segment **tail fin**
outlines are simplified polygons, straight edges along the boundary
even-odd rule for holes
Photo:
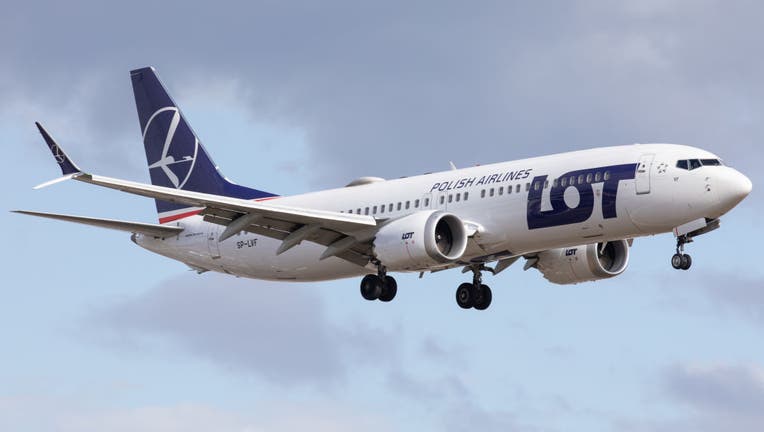
[[[270,193],[237,185],[227,180],[220,172],[209,156],[177,106],[162,84],[154,68],[148,67],[130,71],[139,120],[152,184],[167,187],[245,199],[256,199],[276,196]],[[159,200],[155,200],[160,222],[167,222],[189,213],[192,209],[184,205]]]

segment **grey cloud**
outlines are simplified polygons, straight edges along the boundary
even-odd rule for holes
[[[5,36],[22,33],[33,23],[36,30],[24,38],[4,37],[7,63],[0,93],[29,96],[43,104],[57,106],[73,95],[72,82],[93,70],[98,74],[99,100],[87,101],[86,112],[67,114],[67,119],[98,131],[91,140],[108,135],[137,137],[126,70],[139,65],[155,64],[170,85],[200,79],[213,82],[220,77],[232,77],[245,85],[242,93],[254,117],[305,128],[318,186],[338,185],[359,174],[393,177],[443,169],[450,157],[464,164],[482,163],[585,147],[641,141],[678,141],[709,148],[751,173],[756,165],[747,156],[764,136],[761,119],[764,88],[758,79],[764,72],[764,61],[756,53],[761,41],[758,20],[764,6],[757,2],[624,2],[604,5],[600,2],[482,3],[478,6],[457,2],[377,4],[338,1],[315,3],[234,2],[230,7],[200,3],[192,9],[174,3],[108,5],[84,1],[73,7],[22,5],[0,19]],[[92,20],[94,13],[119,16],[119,20]]]
[[[678,430],[696,430],[706,432],[719,432],[733,430],[743,432],[759,432],[764,421],[764,375],[761,368],[755,365],[725,364],[703,366],[680,364],[667,368],[664,372],[662,381],[666,394],[675,400],[685,404],[692,409],[692,415],[663,421],[633,421],[624,423],[632,426],[628,429],[657,431]]]
[[[700,365],[684,364],[676,364],[664,369],[660,377],[660,394],[687,407],[689,411],[672,410],[668,415],[652,418],[636,417],[615,419],[612,423],[614,430],[641,432],[665,432],[681,430],[690,430],[702,432],[724,432],[728,431],[749,432],[759,432],[764,421],[764,370],[755,365],[733,364]]]
[[[664,377],[667,392],[678,400],[687,404],[701,412],[708,412],[749,416],[755,417],[764,422],[764,371],[753,366],[737,365],[722,365],[706,367],[696,367],[684,365],[677,365],[667,370]]]
[[[290,385],[337,384],[343,381],[350,360],[360,363],[371,360],[386,362],[396,355],[395,339],[386,335],[384,331],[358,325],[351,330],[340,328],[328,320],[316,291],[301,285],[247,281],[220,275],[180,276],[163,283],[141,295],[120,301],[96,311],[89,319],[90,327],[100,328],[100,341],[114,344],[122,349],[151,349],[156,338],[232,371],[256,375],[274,383]],[[384,341],[385,349],[372,350],[362,341],[375,340],[380,344]]]

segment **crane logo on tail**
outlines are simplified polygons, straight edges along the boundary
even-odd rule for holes
[[[49,146],[58,164],[62,164],[66,161],[66,157],[59,147],[56,143],[54,143]]]
[[[161,171],[165,177],[158,183],[163,186],[182,189],[191,176],[195,163],[199,146],[199,142],[186,123],[181,118],[180,113],[177,107],[165,107],[157,110],[149,119],[143,132],[143,139],[146,146],[150,172],[155,183],[158,178],[157,170]],[[161,147],[157,144],[162,143]]]

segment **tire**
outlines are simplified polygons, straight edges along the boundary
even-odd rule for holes
[[[692,263],[691,255],[685,254],[682,257],[680,267],[683,270],[687,270],[691,267]]]
[[[457,288],[456,293],[456,301],[459,306],[464,309],[468,309],[473,307],[474,301],[474,288],[472,284],[468,283],[463,283]]]
[[[486,285],[480,285],[480,293],[476,296],[474,308],[478,310],[483,310],[487,309],[490,305],[492,301],[492,292],[490,288]]]
[[[389,276],[385,276],[384,281],[381,292],[379,296],[379,300],[384,302],[388,302],[394,299],[397,293],[397,283],[393,277]]]
[[[361,294],[364,299],[371,301],[378,299],[382,293],[382,281],[377,275],[369,274],[364,277],[361,282],[360,287]]]
[[[683,260],[681,255],[677,253],[672,256],[671,261],[672,267],[675,269],[681,269],[682,262]]]

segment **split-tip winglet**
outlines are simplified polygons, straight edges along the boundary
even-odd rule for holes
[[[38,189],[70,179],[83,172],[77,166],[66,154],[63,150],[43,127],[39,122],[34,122],[59,166],[62,172],[62,177],[43,183],[34,187],[34,189]]]
[[[82,171],[70,159],[63,150],[43,127],[39,122],[34,122],[43,137],[53,156],[61,169],[64,176],[79,173]]]

